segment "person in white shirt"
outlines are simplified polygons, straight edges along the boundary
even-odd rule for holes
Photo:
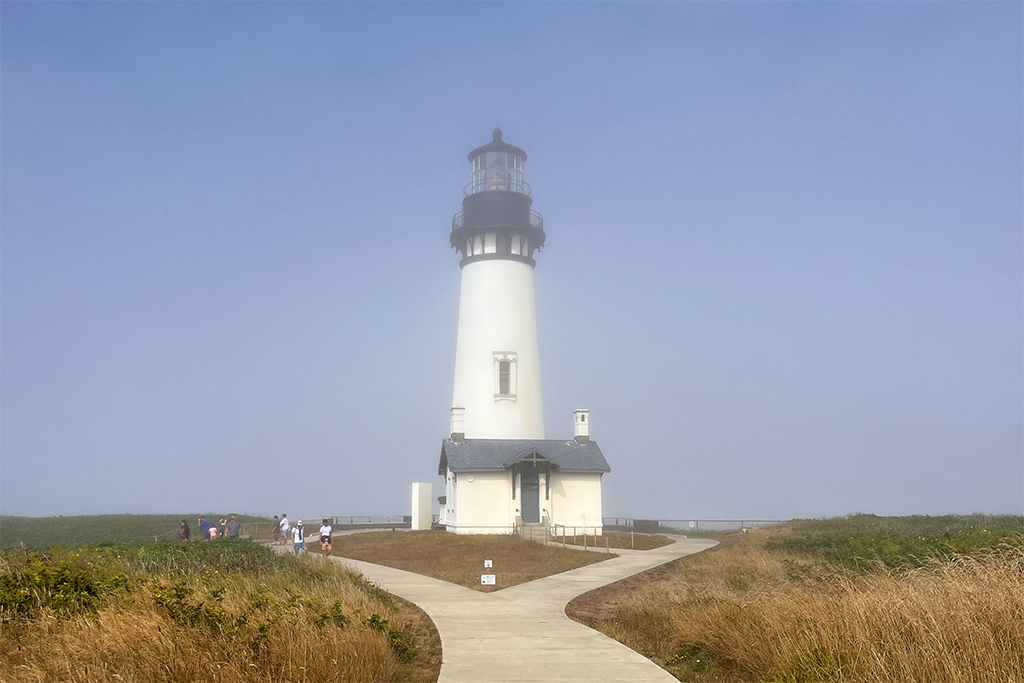
[[[282,539],[287,539],[290,526],[286,513],[283,513],[279,525],[279,529],[280,535]],[[286,540],[281,540],[283,544]]]
[[[292,529],[292,540],[295,554],[298,555],[300,551],[304,551],[307,550],[304,540],[304,530],[302,521],[298,520],[296,524]]]
[[[331,554],[333,541],[332,534],[332,527],[329,523],[328,519],[324,518],[319,531],[319,537],[320,545],[324,558],[326,558]]]

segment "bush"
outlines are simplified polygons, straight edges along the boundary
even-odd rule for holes
[[[0,680],[46,679],[179,681],[184,680],[393,680],[419,651],[401,625],[395,623],[393,599],[349,570],[317,558],[279,555],[268,548],[228,539],[201,543],[141,543],[101,544],[36,552],[10,548],[0,552]]]
[[[841,567],[858,570],[869,569],[880,563],[890,569],[902,570],[924,566],[934,559],[947,560],[958,555],[968,555],[1011,547],[1024,547],[1024,518],[1017,516],[961,516],[889,518],[860,514],[829,520],[800,520],[791,525],[791,534],[781,533],[766,544],[767,550],[818,558]]]

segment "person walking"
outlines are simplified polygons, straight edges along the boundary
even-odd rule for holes
[[[190,529],[186,521],[184,518],[181,522],[178,534],[181,540],[187,542],[190,540]]]
[[[302,521],[298,520],[294,528],[292,528],[292,539],[294,550],[296,556],[302,551],[307,550],[304,540],[304,530]]]
[[[240,533],[242,526],[233,514],[225,527],[229,537],[236,539],[240,537]]]
[[[273,540],[276,545],[280,539],[280,523],[278,515],[274,515],[273,520],[274,527],[273,530]]]
[[[329,523],[328,519],[324,517],[319,532],[319,540],[322,553],[325,559],[329,556],[332,550],[333,541],[332,534],[332,527]]]
[[[290,524],[287,517],[287,513],[283,513],[281,517],[280,524],[281,537],[286,540],[289,536]]]

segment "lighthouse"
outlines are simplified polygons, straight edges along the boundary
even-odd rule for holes
[[[546,440],[533,275],[537,254],[546,241],[543,217],[533,207],[530,185],[525,180],[526,151],[504,141],[501,130],[494,131],[490,142],[469,152],[470,182],[463,188],[462,209],[453,216],[449,243],[460,256],[461,282],[450,436],[443,441],[437,473],[445,478],[445,495],[440,497],[440,522],[449,532],[466,533],[550,532],[557,525],[592,534],[601,532],[601,479],[610,469],[596,441],[590,438],[589,410],[574,411],[574,440]]]
[[[494,130],[492,142],[470,151],[471,179],[463,191],[462,209],[453,217],[450,243],[461,256],[461,288],[452,408],[461,415],[465,438],[514,439],[541,439],[545,438],[540,362],[536,319],[534,280],[535,256],[545,243],[543,217],[532,208],[531,186],[523,179],[527,152],[503,141],[501,130]]]

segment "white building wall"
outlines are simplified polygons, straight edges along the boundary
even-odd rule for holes
[[[454,523],[455,519],[456,500],[455,495],[454,475],[449,468],[445,476],[445,505],[442,507],[440,515],[440,523],[445,524],[450,522]]]
[[[455,476],[454,491],[457,503],[453,514],[450,513],[446,525],[447,530],[459,533],[491,534],[496,533],[511,533],[514,527],[514,509],[511,497],[510,477],[508,471],[486,472],[459,473]]]
[[[411,509],[411,530],[429,530],[432,525],[432,487],[431,483],[427,483],[418,482],[412,484]]]
[[[465,407],[465,438],[516,439],[545,439],[536,319],[533,268],[524,262],[500,259],[470,262],[462,268],[461,291],[453,398],[452,405]],[[514,399],[498,397],[496,353],[514,354]]]
[[[602,516],[601,473],[564,473],[555,471],[551,474],[550,487],[551,485],[550,500],[546,501],[551,517],[551,523],[568,526],[570,534],[572,527],[577,527],[577,533],[582,533],[585,525],[588,534],[601,534],[603,529]]]

